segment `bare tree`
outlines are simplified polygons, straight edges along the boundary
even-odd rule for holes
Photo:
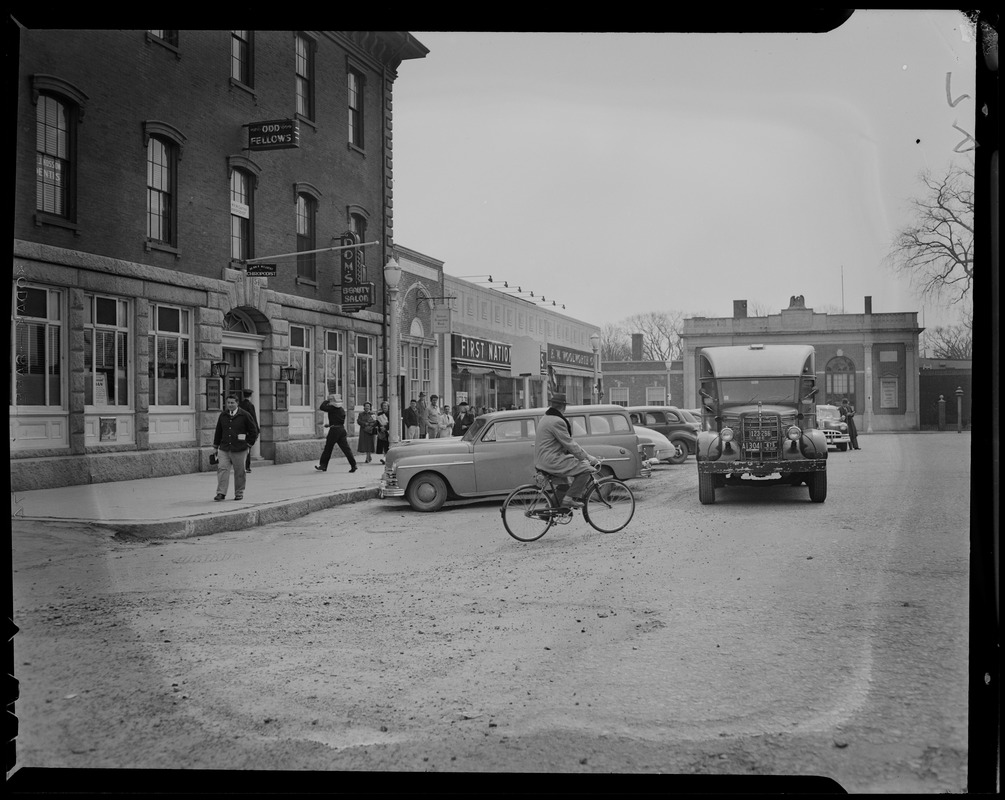
[[[914,211],[914,221],[899,231],[887,259],[893,270],[907,275],[922,297],[940,298],[955,303],[970,299],[973,277],[974,217],[974,165],[970,163],[965,165],[951,164],[940,178],[926,170],[919,176],[925,188],[922,196],[910,201]]]
[[[684,316],[682,312],[649,312],[632,315],[625,319],[621,326],[628,334],[639,333],[643,335],[642,346],[644,360],[659,361],[680,360],[683,356],[681,337]]]
[[[613,323],[606,323],[601,326],[601,338],[600,347],[601,361],[626,361],[631,359],[631,342],[629,333],[623,328]]]
[[[925,357],[941,359],[964,360],[972,358],[973,333],[973,320],[972,311],[964,313],[962,323],[948,326],[940,326],[933,329],[927,329],[921,334],[922,344],[922,352]]]

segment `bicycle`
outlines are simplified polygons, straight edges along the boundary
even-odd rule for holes
[[[567,524],[572,520],[574,509],[557,504],[557,481],[564,483],[566,478],[537,470],[534,483],[518,486],[507,496],[500,510],[505,528],[512,537],[522,542],[530,542],[541,538],[554,524]],[[583,517],[599,533],[613,533],[621,530],[629,524],[635,512],[635,497],[630,488],[622,481],[612,476],[598,477],[599,469],[591,474],[592,481],[584,494]]]

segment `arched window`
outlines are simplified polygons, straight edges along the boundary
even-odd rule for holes
[[[825,377],[825,390],[828,403],[840,402],[843,397],[854,397],[856,388],[855,379],[855,364],[845,356],[837,356],[829,361],[826,366]]]
[[[244,312],[238,309],[233,309],[225,315],[223,327],[224,331],[253,334],[258,334],[257,327],[252,319]]]

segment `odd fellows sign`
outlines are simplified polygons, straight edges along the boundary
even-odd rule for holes
[[[299,126],[293,118],[250,123],[248,125],[249,134],[248,145],[248,150],[257,151],[296,148],[299,148]]]
[[[509,368],[511,363],[511,345],[453,333],[451,337],[452,355],[453,360],[460,363],[475,366],[502,367]]]
[[[341,304],[343,311],[355,312],[374,304],[374,283],[365,281],[366,274],[365,267],[362,261],[360,249],[355,245],[359,245],[359,236],[352,231],[341,234],[340,241],[340,280]]]

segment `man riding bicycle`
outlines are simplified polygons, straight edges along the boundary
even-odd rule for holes
[[[564,508],[583,508],[582,495],[587,487],[594,468],[600,464],[599,460],[589,454],[573,440],[571,424],[564,415],[567,404],[565,394],[555,394],[550,397],[549,407],[536,426],[534,469],[555,475],[573,478],[572,484],[565,491],[558,487],[556,500]]]

